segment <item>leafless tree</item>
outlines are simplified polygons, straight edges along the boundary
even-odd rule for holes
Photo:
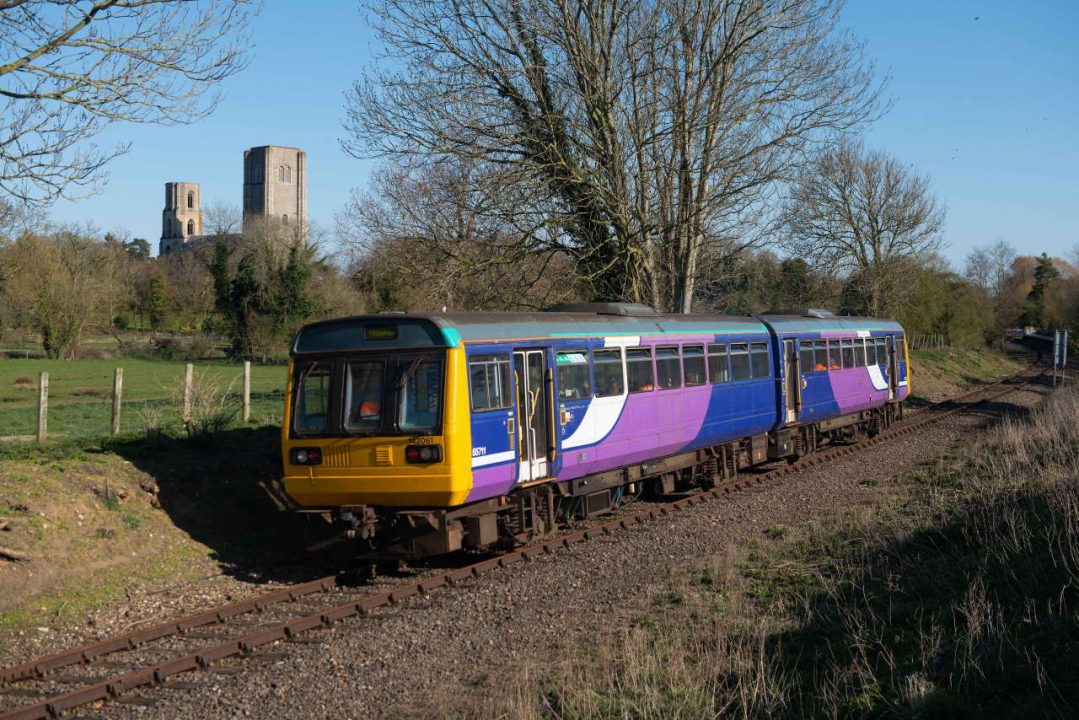
[[[754,242],[776,182],[793,174],[807,145],[833,131],[849,129],[872,117],[878,107],[879,90],[858,41],[835,31],[841,0],[535,0],[389,0],[372,7],[390,62],[359,79],[348,96],[345,148],[350,154],[471,158],[502,168],[501,180],[547,209],[546,233],[529,236],[569,258],[595,298],[647,301],[669,310],[690,311],[701,257],[724,255]]]
[[[47,219],[41,209],[21,202],[12,202],[0,196],[0,245],[12,241],[23,233],[43,230],[47,223]]]
[[[835,148],[820,153],[794,186],[783,210],[782,221],[784,241],[792,256],[803,258],[821,268],[830,268],[846,276],[864,297],[866,307],[873,316],[895,311],[898,295],[907,284],[908,269],[941,248],[940,232],[946,211],[932,195],[928,178],[916,174],[891,155],[866,149],[860,142],[844,140]]]
[[[1003,294],[1018,253],[1013,246],[1002,239],[988,245],[975,247],[967,256],[965,268],[965,278],[981,288],[992,298],[998,298]]]
[[[574,297],[575,283],[564,257],[546,243],[543,217],[527,196],[520,195],[513,184],[503,185],[501,169],[466,158],[449,158],[440,162],[385,168],[377,172],[370,192],[354,192],[348,206],[336,216],[338,241],[352,254],[352,265],[363,284],[385,304],[416,309],[451,309],[534,308]],[[553,264],[562,271],[544,277]]]
[[[203,213],[203,229],[205,235],[224,238],[234,233],[239,233],[242,228],[242,212],[237,206],[221,201],[216,201],[207,206]]]
[[[218,82],[245,67],[246,25],[258,6],[251,0],[0,0],[0,189],[19,200],[38,203],[73,194],[79,187],[89,191],[104,178],[102,169],[114,157],[126,151],[127,145],[101,151],[88,141],[113,122],[182,124],[202,118],[213,109],[220,97],[213,90]]]

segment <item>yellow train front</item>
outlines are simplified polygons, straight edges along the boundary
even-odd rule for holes
[[[346,525],[345,536],[364,542],[373,551],[409,554],[436,554],[458,548],[461,533],[446,533],[444,514],[436,509],[462,505],[471,486],[468,400],[459,389],[464,387],[464,355],[452,328],[440,328],[430,319],[387,315],[336,320],[308,325],[294,338],[282,431],[285,492],[306,512],[328,513]]]

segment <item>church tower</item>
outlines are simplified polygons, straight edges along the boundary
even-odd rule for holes
[[[203,235],[203,222],[200,201],[200,188],[198,184],[186,182],[166,182],[166,199],[162,217],[162,232],[159,248],[159,255],[164,256],[178,251],[193,237]]]
[[[244,151],[243,215],[245,224],[254,218],[264,218],[277,221],[295,230],[298,237],[303,238],[306,231],[307,220],[306,153],[296,148],[277,146],[259,146]]]

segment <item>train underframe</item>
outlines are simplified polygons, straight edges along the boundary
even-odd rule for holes
[[[339,507],[332,517],[343,529],[338,538],[355,541],[361,558],[375,560],[419,558],[470,549],[479,550],[516,546],[543,539],[564,526],[612,510],[640,496],[659,497],[720,484],[735,478],[739,471],[771,461],[786,460],[792,462],[823,447],[875,435],[902,418],[903,404],[894,402],[878,407],[810,424],[796,425],[773,431],[572,480],[545,483],[519,488],[507,495],[448,509],[411,509],[364,506]]]

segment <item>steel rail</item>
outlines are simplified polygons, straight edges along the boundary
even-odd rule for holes
[[[295,638],[299,634],[373,611],[502,568],[550,554],[588,540],[646,524],[713,499],[725,497],[737,491],[831,461],[912,432],[1011,393],[1044,376],[1048,370],[1029,375],[1036,362],[1017,374],[979,387],[921,410],[933,410],[1025,376],[1025,381],[970,404],[962,404],[888,429],[854,444],[824,448],[789,465],[754,475],[743,475],[713,487],[606,523],[535,543],[471,565],[419,580],[281,623],[138,670],[116,676],[0,714],[0,720],[48,720],[84,704],[112,699],[135,688],[160,685],[176,674],[207,668],[219,660],[249,654],[261,646]],[[334,578],[324,578],[208,611],[9,668],[0,678],[37,679],[60,667],[88,661],[107,653],[137,648],[140,644],[185,632],[196,627],[223,622],[227,619],[330,589],[336,585]]]

